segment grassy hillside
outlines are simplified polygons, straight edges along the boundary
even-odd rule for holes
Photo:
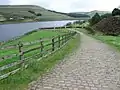
[[[87,15],[91,16],[91,17],[95,15],[95,13],[99,13],[97,14],[101,15],[108,13],[111,13],[108,11],[101,11],[96,10],[86,13]]]
[[[59,12],[52,10],[48,10],[48,11],[60,14],[62,14],[75,18],[89,18],[90,16],[85,14],[73,13],[67,13]]]
[[[95,13],[99,13],[97,14],[101,15],[108,13],[111,13],[108,11],[103,11],[93,10],[95,11],[87,12],[75,12],[73,13],[81,14],[85,14],[91,16],[91,17],[95,15]]]
[[[17,19],[15,20],[18,20],[18,18],[20,18],[24,17],[26,19],[30,19],[35,20],[35,19],[43,21],[54,20],[62,20],[71,19],[75,19],[66,15],[56,13],[48,11],[48,10],[43,8],[39,6],[29,5],[0,5],[0,15],[3,15],[3,17],[8,19],[12,17]],[[41,15],[42,16],[38,16],[34,15],[37,14],[40,13]],[[35,14],[29,12],[30,11],[36,12],[35,13]]]
[[[6,18],[8,22],[9,21],[18,21],[22,20],[20,18],[24,18],[25,19],[21,21],[25,22],[25,21],[26,20],[27,20],[26,22],[28,21],[37,21],[35,20],[40,21],[47,21],[54,20],[52,21],[57,20],[73,20],[77,19],[75,20],[82,19],[87,19],[85,18],[77,18],[71,17],[67,15],[61,13],[51,12],[51,11],[46,9],[39,6],[31,5],[0,5],[0,15],[4,16],[0,18],[0,19],[2,18]],[[15,18],[15,20],[8,20],[12,17],[13,18]],[[37,14],[41,14],[41,16],[37,16]],[[35,13],[28,12],[31,11]]]

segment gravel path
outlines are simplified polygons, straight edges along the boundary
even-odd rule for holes
[[[111,48],[107,45],[99,41],[87,36],[83,34],[81,34],[81,45],[77,51],[72,54],[68,57],[67,57],[58,65],[48,74],[46,75],[41,79],[40,79],[34,83],[35,84],[30,85],[29,90],[120,90],[120,78],[119,80],[120,74],[120,55],[118,52]]]

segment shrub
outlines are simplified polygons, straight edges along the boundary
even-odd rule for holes
[[[109,35],[116,36],[120,35],[120,18],[118,17],[112,17],[114,16],[111,17],[102,19],[100,22],[95,25],[94,26],[95,30],[97,30],[104,33],[105,35]]]
[[[112,12],[112,14],[113,16],[120,15],[120,10],[117,8],[115,8]]]
[[[31,10],[27,11],[33,14],[35,14],[35,12]]]
[[[91,26],[92,26],[98,23],[101,19],[100,15],[97,13],[89,20]]]
[[[88,32],[88,34],[93,34],[94,36],[95,32],[94,29],[89,26],[88,27],[84,27]]]
[[[42,16],[42,14],[41,13],[37,13],[36,16]]]
[[[107,13],[103,15],[101,15],[101,19],[107,18],[112,16],[112,14],[111,13]]]

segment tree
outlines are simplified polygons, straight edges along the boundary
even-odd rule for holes
[[[101,19],[100,15],[97,13],[89,20],[91,21],[89,21],[91,26],[92,26],[99,22]]]
[[[120,15],[120,10],[117,8],[115,8],[112,12],[112,14],[113,16]]]
[[[107,18],[112,16],[112,14],[111,13],[107,13],[103,15],[101,15],[101,19]]]
[[[36,16],[42,16],[42,14],[41,13],[37,13]]]
[[[30,10],[28,12],[33,14],[36,15],[36,13],[34,11]]]
[[[88,17],[89,19],[90,16],[85,14],[73,13],[69,13],[66,15],[77,18],[84,17]]]
[[[68,26],[72,25],[72,23],[70,22],[65,25]]]

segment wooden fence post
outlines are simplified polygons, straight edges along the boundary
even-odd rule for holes
[[[60,34],[58,37],[58,46],[60,49],[61,44],[60,46]]]
[[[65,44],[67,41],[67,34],[65,34]]]
[[[22,60],[22,55],[23,57],[22,49],[23,45],[20,41],[18,45],[19,51],[19,59]]]
[[[40,44],[41,46],[40,50],[41,54],[41,58],[43,55],[43,50],[44,46],[43,45],[43,41],[41,40]]]
[[[72,36],[72,31],[70,34],[70,39]]]
[[[62,34],[62,44],[64,44],[64,36]]]
[[[71,33],[70,31],[69,38],[70,40],[71,37]]]
[[[24,70],[25,64],[24,57],[23,59],[24,52],[23,54],[22,49],[23,45],[20,41],[18,45],[20,46],[18,46],[19,48],[19,57],[21,61],[22,59],[22,70]]]
[[[64,36],[64,44],[66,41],[66,33]]]
[[[66,41],[70,40],[69,39],[69,36],[68,35],[70,34],[66,34]]]
[[[54,37],[52,40],[52,51],[56,50],[55,49]]]

